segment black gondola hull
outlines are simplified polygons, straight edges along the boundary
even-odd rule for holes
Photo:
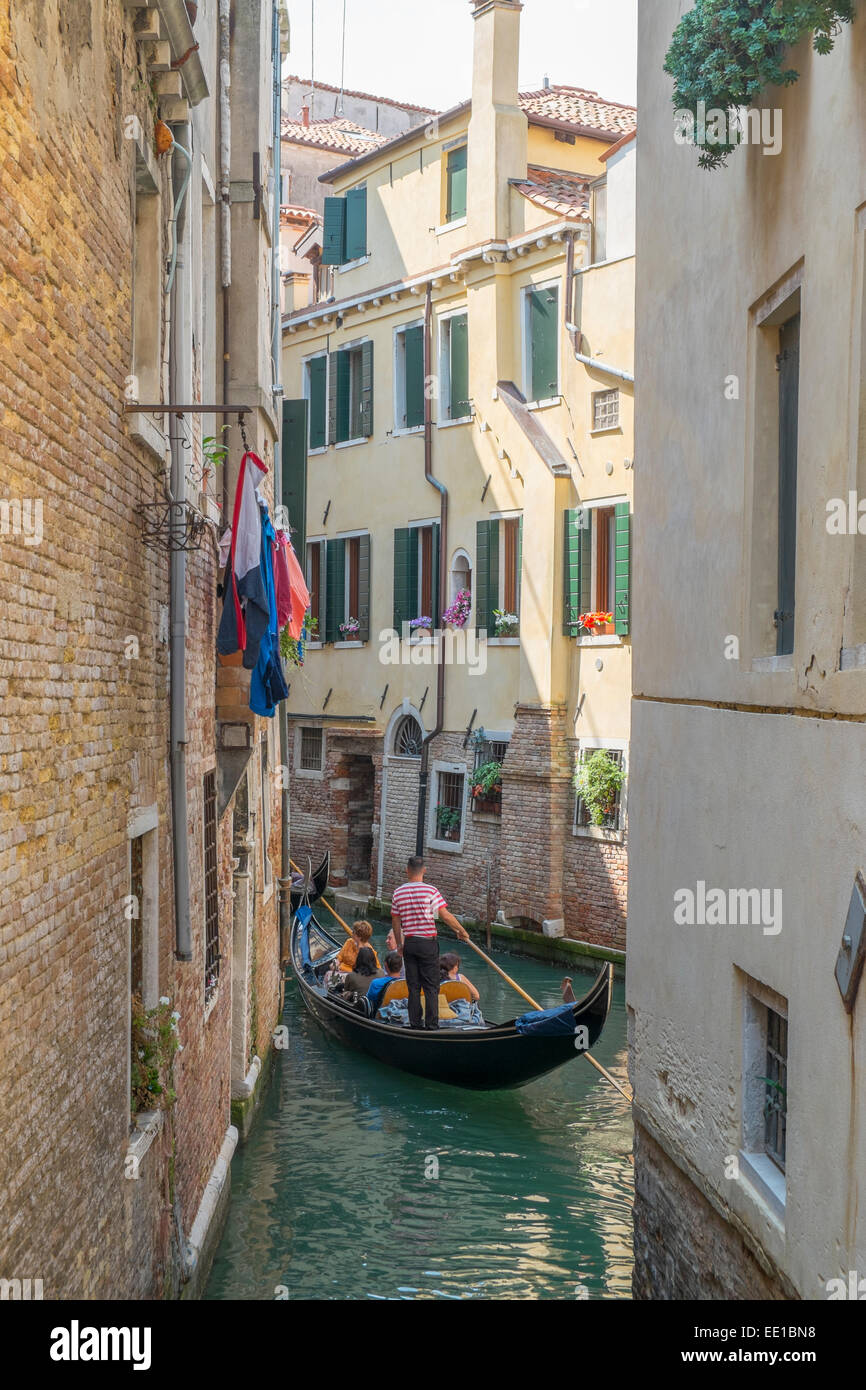
[[[350,1006],[324,993],[308,970],[295,970],[304,1005],[330,1037],[385,1064],[431,1080],[475,1090],[513,1089],[539,1078],[592,1048],[602,1032],[609,1011],[612,986],[612,966],[605,965],[586,996],[574,1005],[575,1034],[550,1037],[519,1033],[512,1023],[466,1031],[443,1029],[427,1031],[402,1028],[368,1019]],[[292,960],[298,962],[293,948]],[[296,922],[293,938],[299,929]]]

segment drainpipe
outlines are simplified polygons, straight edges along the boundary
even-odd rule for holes
[[[634,384],[635,379],[633,374],[614,367],[603,361],[582,354],[579,350],[582,334],[580,326],[571,321],[574,307],[575,257],[575,240],[574,233],[569,233],[567,252],[567,290],[565,298],[565,327],[571,338],[575,360],[588,367],[629,383]]]
[[[232,281],[231,213],[231,109],[230,96],[231,76],[230,53],[231,0],[219,0],[219,43],[218,56],[219,78],[219,175],[221,275],[223,319],[222,339],[223,353],[223,404],[229,404],[230,369],[230,288]],[[223,466],[223,482],[222,519],[226,526],[231,514],[229,508],[229,472],[226,460]],[[223,415],[223,426],[229,423],[228,417]]]
[[[170,713],[172,828],[176,944],[174,953],[179,961],[192,961],[190,912],[187,781],[186,776],[186,551],[181,548],[173,548],[170,555]],[[183,210],[183,198],[189,178],[190,157],[185,148],[176,144],[172,151],[172,159],[179,155],[186,160],[185,176],[175,202],[172,219],[173,243],[170,292],[171,312],[169,362],[170,396],[173,401],[182,400],[192,374],[187,369],[186,330],[183,315],[187,277],[186,219]],[[172,529],[182,543],[185,531],[186,473],[184,455],[179,433],[184,417],[174,417],[171,439],[171,473]]]
[[[425,389],[425,431],[424,435],[425,479],[440,493],[439,593],[440,622],[447,603],[447,577],[445,559],[447,552],[448,493],[446,488],[433,474],[432,400],[430,391]],[[445,704],[445,672],[444,655],[441,633],[437,638],[438,650],[436,726],[425,738],[422,745],[416,837],[416,854],[423,854],[424,836],[429,776],[429,744],[443,732]],[[432,369],[432,285],[428,282],[425,306],[424,339],[424,362],[425,388],[431,379]]]

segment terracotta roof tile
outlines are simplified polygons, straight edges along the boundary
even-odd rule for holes
[[[530,118],[534,115],[560,121],[564,123],[624,135],[630,133],[636,126],[636,108],[604,100],[594,91],[562,85],[555,85],[550,88],[520,94],[520,105]]]
[[[429,115],[437,114],[435,109],[417,105],[391,98],[349,89],[343,89],[343,96],[374,102],[380,105],[385,105],[408,111],[414,111]],[[323,90],[339,94],[340,88],[318,80],[314,81],[295,75],[291,75],[284,79],[283,86],[292,83],[296,83],[315,91]]]
[[[356,123],[340,117],[322,121],[315,121],[306,126],[301,122],[283,120],[281,129],[283,141],[320,148],[326,151],[354,155],[366,154],[387,143],[389,137],[367,130]]]
[[[536,205],[562,216],[577,216],[589,221],[590,193],[590,177],[529,165],[526,180],[511,180],[512,186]]]

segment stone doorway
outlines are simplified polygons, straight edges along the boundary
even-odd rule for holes
[[[372,757],[357,755],[347,758],[349,780],[347,814],[348,843],[347,848],[347,878],[350,884],[357,882],[369,886],[371,882],[372,866],[375,783],[375,771]]]

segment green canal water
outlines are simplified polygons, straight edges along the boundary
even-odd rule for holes
[[[205,1296],[212,1300],[346,1300],[630,1298],[631,1273],[632,1137],[628,1105],[586,1062],[579,1059],[520,1090],[477,1094],[407,1076],[328,1040],[305,1011],[293,979],[288,979],[284,1019],[289,1046],[277,1055],[274,1076],[250,1139],[233,1159],[231,1208]],[[486,1018],[502,1022],[529,1007],[470,950],[462,949],[464,971],[480,989]],[[543,1006],[560,1003],[563,967],[497,952],[496,958]],[[622,985],[617,982],[609,1023],[593,1054],[622,1077],[626,1062],[626,1020]],[[575,993],[583,992],[592,977],[575,974]]]

